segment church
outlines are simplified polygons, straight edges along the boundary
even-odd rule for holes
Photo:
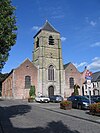
[[[35,87],[37,97],[39,95],[51,96],[54,95],[62,95],[63,97],[67,97],[71,95],[73,92],[74,88],[73,88],[76,83],[80,86],[79,93],[81,96],[84,92],[83,88],[83,84],[85,80],[85,69],[83,72],[79,72],[75,66],[70,62],[70,63],[64,65],[63,63],[62,54],[62,50],[60,34],[47,20],[41,29],[40,29],[34,37],[34,43],[33,58],[31,62],[28,58],[15,69],[11,69],[13,70],[8,74],[7,78],[3,81],[2,86],[2,97],[8,98],[21,99],[27,99],[29,96],[30,85],[34,85]]]

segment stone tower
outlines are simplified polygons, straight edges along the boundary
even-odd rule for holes
[[[33,64],[37,67],[38,71],[38,86],[36,91],[36,95],[44,95],[49,96],[58,94],[64,96],[65,77],[63,66],[62,57],[61,41],[60,37],[60,33],[57,31],[55,29],[47,20],[44,25],[34,37],[34,45],[33,60]]]

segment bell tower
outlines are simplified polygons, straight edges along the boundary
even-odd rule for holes
[[[38,32],[34,37],[34,46],[33,59],[33,63],[38,69],[38,80],[37,82],[38,86],[37,95],[45,95],[47,96],[56,95],[58,94],[63,96],[64,95],[65,77],[63,66],[62,55],[61,41],[60,36],[60,34],[47,20],[44,25]]]

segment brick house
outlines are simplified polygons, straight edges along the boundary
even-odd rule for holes
[[[30,85],[35,85],[36,89],[37,87],[37,69],[29,59],[26,59],[20,66],[15,69],[12,70],[9,74],[7,78],[3,81],[2,86],[2,97],[10,98],[19,99],[24,99],[29,97],[29,91]]]
[[[74,86],[75,84],[79,85],[80,88],[78,89],[79,93],[79,95],[83,95],[82,89],[83,85],[83,84],[85,81],[85,74],[86,70],[84,70],[81,74],[74,65],[70,62],[70,63],[64,65],[65,75],[66,88],[67,88],[65,91],[65,93],[67,97],[71,95],[74,91]]]

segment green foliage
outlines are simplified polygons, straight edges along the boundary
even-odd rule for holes
[[[81,87],[79,85],[75,84],[74,87],[74,95],[79,95],[79,91],[77,90]]]
[[[11,50],[11,46],[13,46],[16,42],[16,32],[15,32],[17,29],[16,24],[15,26],[16,22],[14,13],[15,9],[16,8],[11,5],[11,0],[0,0],[0,71],[1,71],[6,61],[8,60],[9,52]]]
[[[30,88],[29,95],[30,97],[34,97],[35,95],[35,86],[31,86]]]

